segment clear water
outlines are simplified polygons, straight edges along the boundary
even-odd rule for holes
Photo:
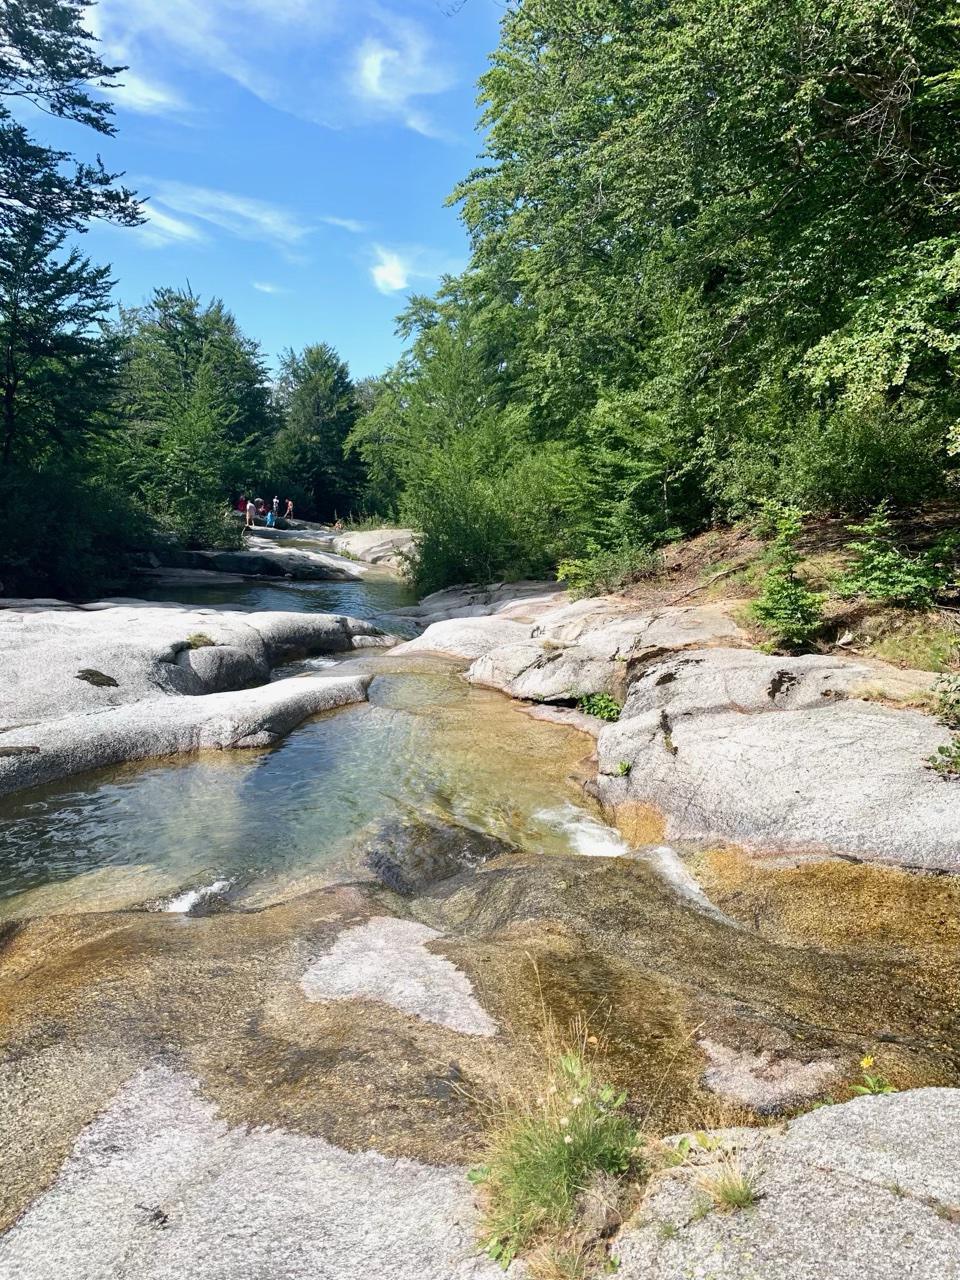
[[[158,584],[137,589],[138,598],[160,602],[173,602],[200,607],[305,612],[331,612],[375,621],[392,610],[416,603],[415,593],[401,579],[374,572],[361,581],[335,582],[243,582],[196,586]]]
[[[240,902],[262,904],[351,873],[353,849],[371,824],[388,817],[426,813],[458,820],[541,851],[607,852],[615,834],[601,825],[567,775],[592,747],[584,735],[533,720],[503,696],[467,685],[454,663],[427,656],[406,659],[372,651],[349,663],[374,672],[368,702],[312,718],[270,751],[216,753],[102,771],[0,800],[0,917],[156,903],[219,880],[229,881]],[[327,583],[280,587],[259,583],[177,590],[177,600],[204,606],[319,609],[371,616],[407,600],[402,583],[375,579],[365,583]],[[330,669],[326,661],[301,664],[289,670],[322,675]]]

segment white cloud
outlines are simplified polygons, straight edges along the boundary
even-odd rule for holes
[[[287,294],[291,291],[286,288],[270,282],[252,281],[252,287],[259,292],[270,295],[278,295]]]
[[[376,244],[373,249],[378,258],[370,270],[374,284],[381,293],[388,294],[400,291],[406,288],[413,273],[411,261],[395,251],[394,252]]]
[[[154,202],[175,213],[216,226],[242,239],[265,241],[288,251],[301,243],[312,229],[283,207],[255,198],[215,189],[173,181],[145,182]]]
[[[136,233],[143,243],[150,247],[162,247],[175,243],[188,242],[199,243],[207,239],[198,228],[166,212],[149,202],[144,210],[148,221],[136,228]]]
[[[357,52],[352,89],[355,96],[376,114],[399,117],[409,128],[426,136],[441,136],[442,132],[414,102],[417,98],[442,92],[452,86],[452,76],[436,56],[429,42],[420,30],[409,22],[390,22],[390,33],[384,38],[369,36],[362,42]]]
[[[383,0],[101,0],[87,11],[87,23],[103,43],[105,56],[133,67],[123,76],[129,85],[123,100],[131,109],[176,115],[184,106],[175,90],[137,78],[144,68],[160,68],[166,79],[179,72],[192,80],[197,69],[225,76],[272,106],[305,119],[335,127],[381,119],[394,119],[427,136],[441,136],[441,131],[430,118],[423,100],[452,86],[452,75],[422,25],[392,13]],[[390,0],[402,9],[404,0]]]

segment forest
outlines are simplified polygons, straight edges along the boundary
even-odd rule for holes
[[[413,295],[397,321],[406,352],[383,376],[356,382],[329,342],[285,352],[275,370],[221,302],[164,285],[141,307],[116,310],[110,269],[83,256],[80,235],[93,218],[134,226],[144,213],[136,194],[99,164],[43,147],[16,114],[24,100],[106,135],[116,127],[103,89],[117,77],[85,30],[82,0],[25,0],[5,5],[6,47],[0,57],[0,380],[3,399],[0,499],[8,515],[0,571],[8,594],[95,591],[127,553],[172,533],[187,546],[224,546],[239,535],[227,504],[261,477],[295,501],[298,515],[407,522],[422,535],[413,577],[423,591],[456,582],[608,567],[626,575],[662,543],[778,505],[857,518],[884,502],[901,511],[952,498],[960,453],[960,130],[960,22],[950,5],[921,0],[520,0],[505,9],[498,46],[480,83],[480,160],[450,195],[470,236],[470,263],[431,297]]]

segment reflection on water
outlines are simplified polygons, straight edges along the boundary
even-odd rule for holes
[[[417,600],[411,588],[398,578],[373,571],[362,581],[340,582],[256,581],[190,586],[158,584],[137,589],[137,598],[162,602],[174,602],[188,606],[297,612],[330,612],[366,619],[376,619],[391,610],[413,604]]]
[[[359,662],[376,670],[369,701],[307,721],[275,749],[261,752],[212,753],[190,759],[114,769],[0,800],[0,915],[116,905],[117,878],[89,872],[138,869],[128,904],[225,879],[245,887],[239,901],[263,902],[332,875],[343,863],[359,832],[379,818],[427,812],[454,818],[532,849],[568,852],[596,840],[596,852],[608,852],[612,834],[585,811],[580,825],[571,802],[578,796],[566,776],[590,748],[582,735],[533,720],[496,693],[468,686],[451,664],[432,658],[405,659],[370,653]]]

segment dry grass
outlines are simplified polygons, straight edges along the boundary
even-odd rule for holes
[[[716,1162],[699,1176],[697,1184],[718,1210],[727,1212],[745,1209],[754,1205],[759,1195],[759,1174],[755,1166],[746,1167],[737,1152],[725,1151]]]

